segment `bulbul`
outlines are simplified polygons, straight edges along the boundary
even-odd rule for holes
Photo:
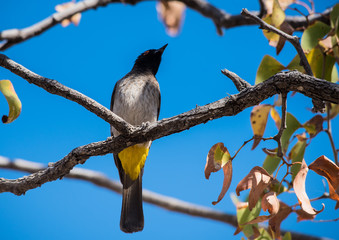
[[[116,83],[113,92],[111,100],[111,108],[109,109],[132,125],[140,125],[144,122],[154,122],[158,120],[159,115],[161,98],[159,85],[155,76],[158,70],[161,60],[162,55],[167,45],[167,44],[158,49],[151,49],[144,52],[137,58],[131,71]],[[122,203],[120,223],[121,230],[127,233],[137,232],[142,230],[144,226],[144,221],[142,199],[142,178],[144,165],[152,141],[142,143],[131,146],[123,150],[117,154],[113,154],[116,166],[118,168],[120,180],[123,186]],[[111,126],[111,136],[118,136],[119,132]]]

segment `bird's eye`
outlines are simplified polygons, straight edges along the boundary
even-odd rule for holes
[[[144,56],[148,54],[149,52],[150,51],[145,51],[143,54]]]

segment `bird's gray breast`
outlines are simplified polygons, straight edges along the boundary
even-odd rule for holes
[[[131,75],[133,76],[128,76],[118,81],[116,86],[114,98],[113,111],[115,113],[121,117],[129,123],[133,125],[139,125],[146,121],[152,122],[157,121],[160,102],[160,92],[159,85],[157,81],[154,76],[144,75],[135,76]],[[114,135],[117,136],[118,132],[113,129]]]

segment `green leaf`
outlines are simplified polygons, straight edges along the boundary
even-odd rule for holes
[[[318,21],[316,21],[316,22],[308,27],[304,32],[301,39],[301,45],[304,51],[307,52],[311,51],[318,43],[330,30],[330,26],[322,22]]]
[[[283,133],[281,139],[282,149],[286,154],[286,150],[287,151],[290,139],[294,132],[301,127],[301,124],[299,122],[292,114],[288,113],[287,112],[286,119],[286,128]]]
[[[300,72],[305,73],[305,71],[303,67],[303,66],[300,65],[300,58],[298,54],[297,54],[288,65],[286,68],[290,70],[298,70]]]
[[[8,116],[4,115],[2,118],[3,123],[10,123],[12,122],[20,115],[22,106],[21,102],[17,95],[11,82],[12,81],[6,80],[0,80],[0,91],[2,92],[6,99],[8,103],[9,107],[9,112]]]
[[[261,209],[261,201],[258,201],[254,208],[253,208],[251,212],[248,207],[244,208],[241,208],[237,209],[237,218],[239,226],[241,227],[243,232],[246,235],[244,236],[250,237],[253,235],[253,231],[252,226],[253,225],[257,226],[257,224],[251,224],[243,225],[243,224],[248,222],[259,216]]]
[[[265,159],[263,164],[263,168],[270,174],[274,174],[273,173],[277,168],[279,165],[281,161],[280,157],[267,155]]]
[[[261,208],[261,201],[258,201],[255,206],[252,210],[251,212],[248,207],[239,209],[237,211],[237,218],[239,225],[243,225],[243,224],[248,222],[252,220],[258,216],[260,216],[259,215]]]
[[[286,232],[282,239],[283,240],[292,240],[292,237],[290,232]]]
[[[256,240],[272,240],[272,238],[270,234],[263,228],[261,228],[259,229],[260,235],[257,239],[256,237]]]
[[[332,74],[333,68],[335,62],[335,58],[329,55],[325,55],[321,50],[320,48],[313,48],[307,55],[307,59],[309,62],[313,73],[315,77],[327,80],[327,81],[331,81]],[[324,63],[325,60],[325,65]]]
[[[292,178],[293,181],[295,177],[299,171],[300,170],[302,161],[304,157],[305,149],[307,144],[306,142],[306,138],[303,136],[299,138],[298,141],[293,147],[290,152],[289,157],[292,161],[292,165],[294,163],[301,163],[299,164],[295,164],[291,166]]]
[[[333,8],[330,14],[330,19],[332,29],[334,27],[335,27],[336,24],[339,17],[339,4],[336,4]]]
[[[263,82],[275,74],[285,69],[285,67],[279,62],[274,58],[268,55],[265,55],[261,62],[257,71],[255,83],[256,84]]]

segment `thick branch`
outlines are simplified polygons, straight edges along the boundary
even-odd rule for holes
[[[133,5],[147,0],[126,0],[122,1],[118,0],[86,0],[79,2],[72,7],[58,13],[55,13],[43,20],[31,26],[21,29],[11,29],[0,32],[0,41],[5,40],[0,46],[0,51],[3,51],[16,44],[41,34],[47,30],[60,23],[65,19],[69,18],[75,14],[87,11],[87,10],[94,9],[105,6],[111,3],[120,3],[122,2]],[[204,16],[211,19],[215,24],[220,32],[221,27],[226,29],[240,26],[256,24],[252,19],[245,18],[241,15],[231,15],[203,0],[178,0],[185,4],[188,7],[200,13]],[[287,16],[286,20],[293,28],[298,29],[312,23],[317,20],[325,22],[329,22],[329,14],[332,9],[328,9],[320,14],[315,14],[308,17],[308,21],[304,16]],[[255,15],[261,15],[257,12],[251,12]]]
[[[194,204],[170,197],[162,195],[143,189],[143,201],[168,210],[185,214],[214,220],[229,224],[234,227],[238,227],[237,218],[235,215],[229,214],[211,209],[203,206]],[[102,173],[91,170],[78,168],[74,168],[64,177],[66,178],[77,179],[86,181],[115,192],[121,194],[121,185],[119,182],[111,180]],[[0,156],[0,168],[15,170],[32,173],[43,170],[45,166],[39,163],[18,159],[11,160],[7,158]],[[292,236],[292,239],[297,240],[309,239],[310,240],[321,240],[322,238],[316,237],[294,232],[291,232]],[[288,231],[281,231],[284,233]]]
[[[100,104],[92,99],[79,92],[75,90],[65,86],[58,82],[58,81],[43,77],[33,72],[4,55],[0,53],[0,65],[26,80],[30,83],[32,83],[42,88],[48,92],[53,94],[58,95],[75,102],[79,104],[88,110],[112,125],[121,132],[126,133],[130,133],[134,127],[128,123],[105,107]]]
[[[149,124],[145,124],[136,128],[131,133],[120,135],[114,139],[110,137],[107,140],[93,143],[76,148],[62,159],[46,169],[30,175],[14,180],[0,179],[0,192],[11,192],[18,195],[23,194],[28,190],[38,187],[47,182],[55,180],[69,173],[70,170],[79,163],[84,163],[90,156],[104,155],[110,153],[117,153],[128,146],[156,139],[186,130],[194,126],[225,116],[234,116],[247,108],[258,104],[266,99],[282,92],[294,91],[299,92],[311,98],[315,98],[339,104],[339,85],[303,74],[297,71],[279,73],[264,82],[244,90],[237,94],[219,100],[173,117]]]

